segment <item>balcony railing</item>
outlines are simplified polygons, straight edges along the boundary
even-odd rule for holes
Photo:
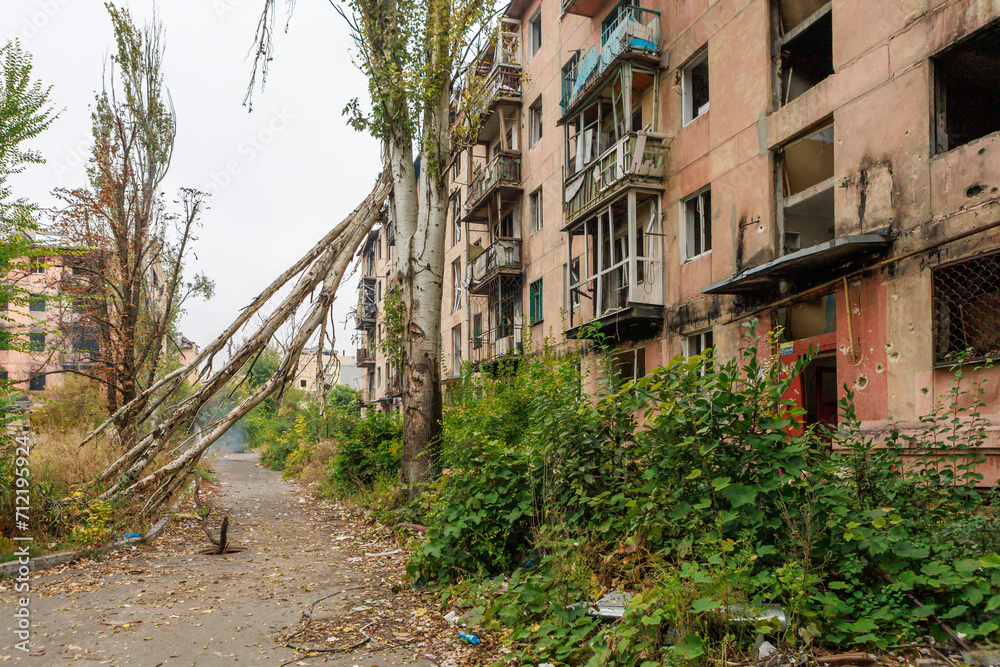
[[[377,311],[377,306],[375,302],[364,299],[360,299],[355,312],[356,328],[360,329],[365,327],[372,326],[376,323]]]
[[[471,183],[468,188],[466,212],[467,215],[475,211],[486,196],[492,192],[494,188],[505,185],[517,188],[520,182],[520,155],[498,154],[487,166],[480,169],[476,172]]]
[[[514,271],[521,271],[521,239],[500,239],[492,244],[471,262],[470,269],[469,290],[474,293],[488,282],[492,277],[505,270]]]
[[[400,375],[393,374],[389,376],[387,380],[386,391],[386,397],[393,397],[402,395],[402,380]]]
[[[565,185],[565,195],[567,220],[570,221],[612,195],[628,182],[645,181],[661,185],[665,172],[666,146],[663,135],[640,132],[633,132],[626,135],[580,172]]]
[[[356,365],[360,367],[372,365],[375,363],[375,356],[367,347],[358,347],[356,353]]]
[[[476,363],[487,363],[496,361],[503,357],[516,355],[523,352],[523,328],[521,324],[508,323],[510,324],[500,324],[493,328],[479,332],[473,332],[470,338],[471,346],[471,362]]]
[[[592,46],[574,66],[564,73],[562,83],[562,108],[564,113],[589,92],[593,85],[610,66],[621,56],[629,54],[647,54],[655,57],[659,52],[659,12],[639,7],[628,7],[622,9],[618,18],[603,31],[599,43]]]

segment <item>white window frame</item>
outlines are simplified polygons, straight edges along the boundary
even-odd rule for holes
[[[461,257],[452,263],[453,283],[453,308],[452,312],[458,312],[462,306],[462,276]]]
[[[700,51],[683,67],[682,74],[682,126],[686,126],[693,121],[710,110],[710,94],[709,101],[701,111],[693,108],[693,93],[692,76],[694,68],[704,63],[708,64],[708,49],[707,46]],[[709,70],[709,77],[711,77],[711,70]]]
[[[542,187],[540,187],[529,195],[529,202],[531,221],[531,233],[535,233],[541,231],[543,224],[543,209],[544,203],[543,198]]]
[[[458,324],[452,328],[452,339],[453,347],[452,351],[453,357],[453,372],[457,372],[461,366],[462,360],[462,325]]]
[[[711,254],[712,250],[711,243],[712,236],[711,231],[712,214],[710,202],[707,220],[704,210],[704,195],[708,194],[711,203],[711,185],[709,185],[681,200],[680,205],[680,233],[682,262],[688,262]],[[702,247],[702,251],[694,253],[693,248],[689,248],[691,241],[691,234],[689,224],[696,221],[689,220],[689,207],[691,203],[695,204],[696,210],[695,215],[701,215],[701,227],[700,231]],[[709,247],[705,248],[705,226],[709,227]]]
[[[453,222],[453,246],[462,240],[461,216],[461,192],[459,191],[454,195],[452,204]]]
[[[539,8],[528,21],[528,55],[527,59],[529,62],[541,48],[542,42],[542,25],[541,8]]]
[[[529,108],[529,147],[533,147],[541,140],[543,133],[543,108],[540,96]]]
[[[689,359],[697,354],[701,354],[706,350],[715,347],[714,336],[714,332],[712,328],[707,328],[684,335],[682,340],[683,352],[684,358]],[[701,347],[701,351],[693,351],[697,347]]]

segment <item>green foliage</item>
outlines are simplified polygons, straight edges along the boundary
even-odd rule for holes
[[[718,661],[750,646],[746,624],[733,624],[725,612],[729,605],[782,605],[789,617],[788,628],[755,627],[789,644],[874,645],[902,644],[927,635],[945,639],[932,614],[941,617],[974,640],[999,638],[1000,556],[996,555],[998,523],[987,511],[977,468],[988,425],[981,416],[982,388],[959,370],[937,409],[910,432],[894,425],[877,434],[862,430],[849,396],[842,404],[840,426],[833,434],[798,428],[802,410],[783,399],[794,377],[809,361],[809,354],[788,372],[757,353],[771,342],[748,335],[742,357],[723,363],[709,355],[675,360],[639,380],[620,384],[608,355],[559,357],[546,347],[524,358],[520,366],[493,375],[466,373],[446,409],[442,459],[451,469],[420,498],[417,508],[429,529],[409,567],[413,579],[449,581],[507,573],[531,560],[534,570],[513,575],[507,591],[486,605],[469,601],[487,627],[500,630],[522,661],[639,665]],[[638,591],[621,623],[598,630],[549,593],[570,580],[577,600],[592,600],[599,592],[619,587]],[[580,389],[583,383],[604,385],[606,394],[592,398]],[[595,653],[579,647],[592,639]]]
[[[398,477],[401,462],[402,440],[402,419],[398,413],[385,414],[371,410],[351,428],[341,432],[336,456],[329,464],[329,475],[322,489],[328,494],[336,496],[347,495],[358,489],[369,488],[379,480]]]

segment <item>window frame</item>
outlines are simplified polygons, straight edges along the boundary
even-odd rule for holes
[[[452,262],[453,286],[453,304],[452,313],[458,312],[462,307],[462,299],[463,289],[462,276],[462,260],[459,258]]]
[[[712,228],[711,183],[681,200],[680,213],[680,221],[682,264],[712,254]],[[691,253],[689,248],[690,244],[691,229],[689,229],[689,205],[693,202],[697,202],[698,210],[694,215],[700,215],[700,241],[702,249],[698,252]],[[704,210],[704,202],[707,194],[708,208],[707,221]]]
[[[529,321],[532,326],[543,321],[544,317],[543,300],[543,279],[540,278],[529,284]]]
[[[460,323],[452,327],[452,342],[453,372],[460,369],[463,359],[463,354],[462,350],[463,346],[462,333],[462,325]]]
[[[529,202],[531,221],[531,234],[541,231],[544,223],[543,210],[544,203],[543,198],[543,189],[540,185],[536,190],[529,194]]]
[[[527,61],[532,60],[535,55],[541,50],[542,42],[542,22],[541,7],[539,7],[531,17],[528,22],[528,52]]]
[[[452,232],[452,246],[457,245],[462,239],[462,228],[461,224],[462,214],[461,191],[457,190],[452,199],[452,213],[453,217]]]
[[[692,122],[710,111],[710,104],[711,94],[710,90],[711,72],[709,65],[708,45],[707,44],[694,54],[682,68],[681,75],[682,127],[685,127]],[[692,75],[695,68],[703,63],[706,67],[709,89],[708,102],[700,113],[694,107]]]
[[[529,107],[529,148],[533,147],[539,143],[543,135],[543,106],[541,96]]]

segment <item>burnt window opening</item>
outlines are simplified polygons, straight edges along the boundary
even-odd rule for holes
[[[934,359],[936,365],[945,365],[963,360],[972,361],[1000,358],[1000,253],[993,253],[935,268],[933,272],[933,300],[935,347]]]
[[[780,329],[779,343],[783,343],[811,338],[825,334],[835,333],[837,329],[836,310],[836,298],[833,293],[813,299],[804,300],[777,310],[775,314],[775,323]]]
[[[833,58],[832,6],[830,2],[820,3],[815,0],[779,0],[777,15],[778,19],[777,48],[780,56],[777,61],[780,104],[784,105],[798,97],[834,73]]]
[[[698,54],[690,64],[684,68],[682,83],[683,117],[684,126],[708,111],[710,107],[709,92],[709,66],[707,49]]]
[[[933,58],[935,81],[935,153],[943,153],[1000,130],[1000,115],[996,110],[997,99],[1000,99],[1000,21],[995,21],[988,26],[979,30],[969,39]]]
[[[834,194],[834,129],[831,125],[784,146],[779,155],[779,181],[778,185],[783,225],[782,252],[787,254],[835,239]]]

